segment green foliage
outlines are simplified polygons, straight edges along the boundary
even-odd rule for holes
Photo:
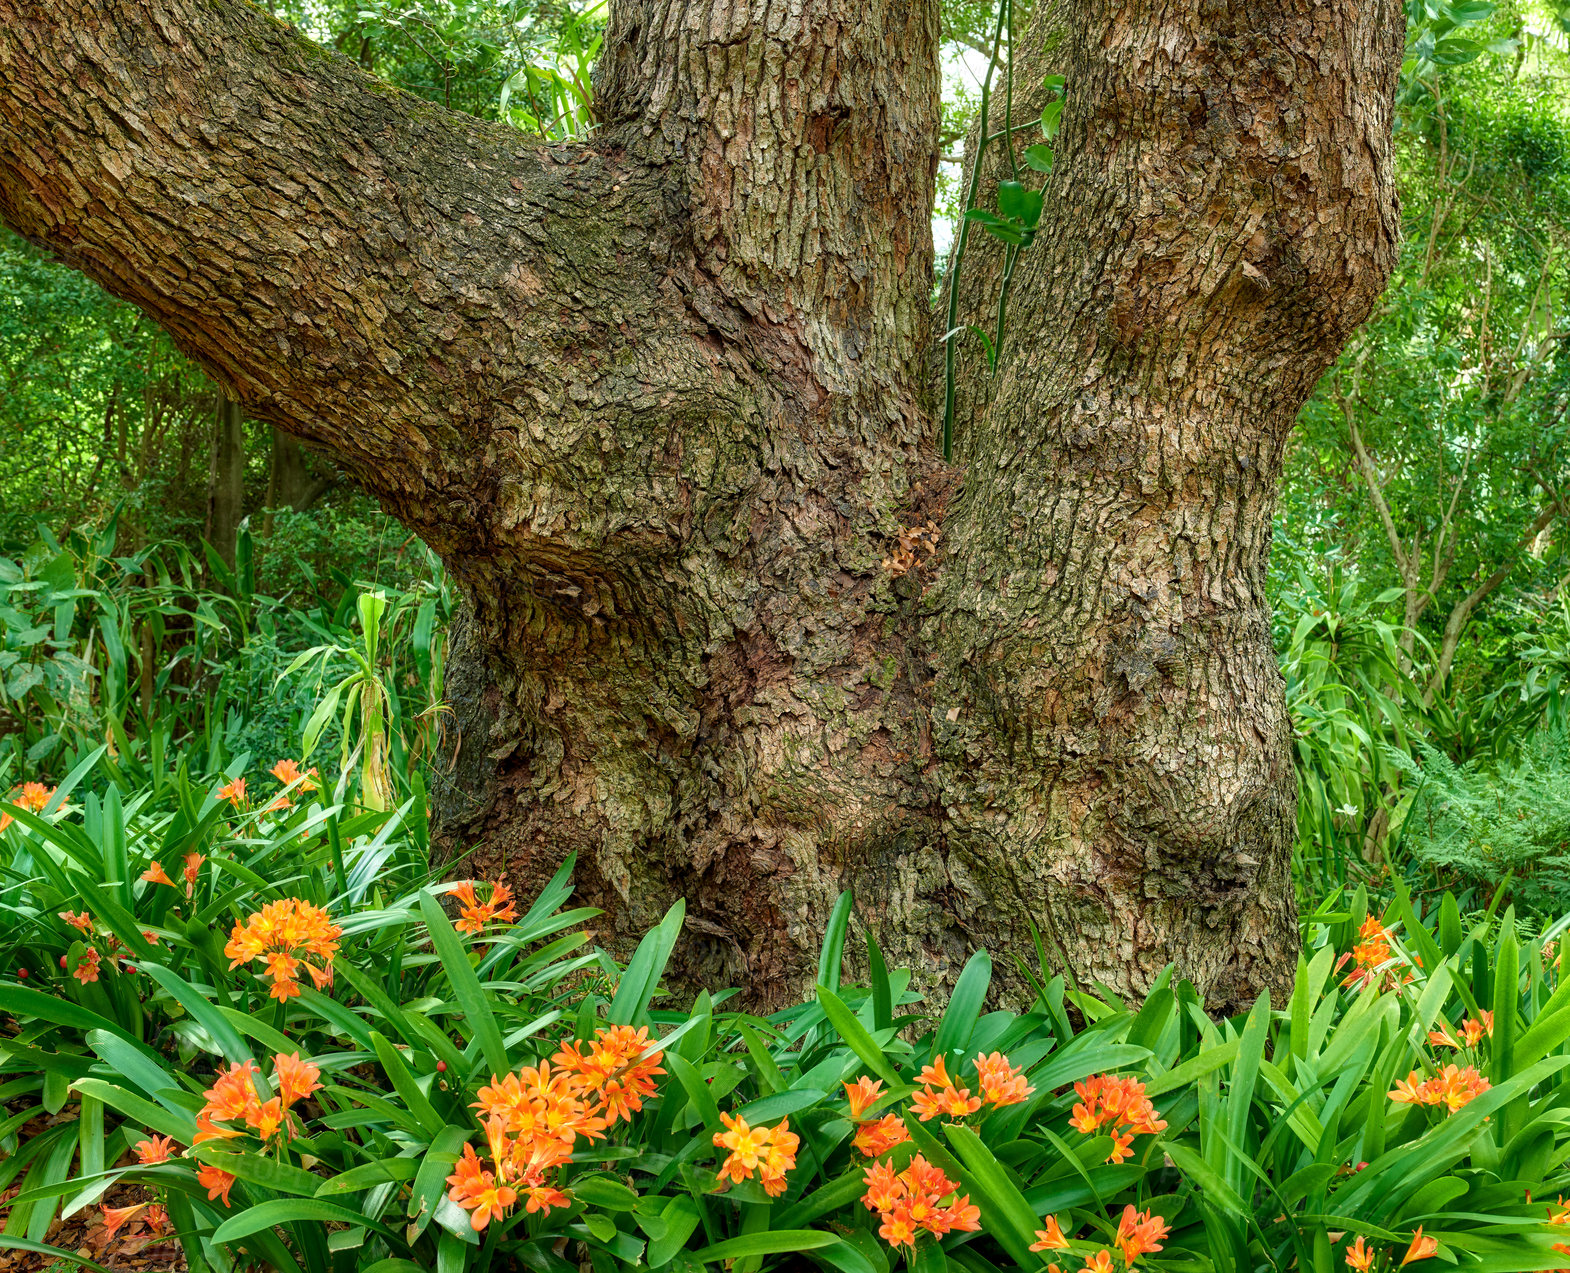
[[[1487,894],[1502,880],[1508,881],[1509,894],[1520,908],[1548,918],[1570,911],[1570,737],[1562,725],[1535,732],[1517,755],[1495,764],[1478,760],[1459,766],[1442,753],[1419,743],[1422,786],[1410,812],[1407,839],[1418,863],[1459,891],[1466,889]]]
[[[1336,1268],[1356,1237],[1392,1268],[1422,1229],[1442,1258],[1482,1271],[1546,1266],[1557,1235],[1540,1202],[1566,1187],[1570,989],[1561,989],[1555,944],[1518,936],[1512,913],[1463,925],[1454,898],[1421,917],[1401,893],[1381,917],[1332,897],[1306,921],[1307,946],[1291,997],[1227,1021],[1208,1017],[1191,986],[1161,978],[1138,1009],[1021,965],[1027,1011],[986,1011],[994,966],[978,952],[941,1013],[926,1016],[906,970],[888,971],[870,938],[864,984],[840,975],[854,912],[846,898],[829,929],[815,996],[763,1018],[725,1006],[730,992],[667,1007],[660,982],[683,921],[679,904],[621,968],[576,928],[594,912],[568,909],[570,861],[520,918],[507,899],[460,888],[456,927],[388,814],[348,815],[294,784],[291,810],[241,809],[175,775],[132,772],[101,753],[39,817],[17,806],[4,846],[25,938],[6,949],[0,1008],[16,1025],[0,1039],[0,1075],[14,1104],[0,1183],[20,1185],[0,1245],[40,1244],[54,1216],[133,1185],[164,1203],[194,1268],[390,1272],[395,1269],[693,1269],[721,1260],[754,1271],[811,1262],[846,1273],[887,1273],[900,1259],[897,1205],[868,1202],[873,1157],[902,1172],[917,1156],[942,1174],[940,1237],[919,1230],[909,1257],[918,1267],[982,1273],[1099,1257],[1147,1216],[1167,1232],[1137,1255],[1140,1267],[1191,1272],[1285,1265]],[[240,944],[265,903],[321,905],[342,930],[329,984],[278,1000]],[[555,1109],[573,1129],[606,1091],[577,1058],[604,1055],[630,1095],[604,1132],[574,1133],[568,1160],[515,1176],[480,1230],[475,1194],[513,1140],[530,1141],[533,1115],[510,1114],[486,1133],[472,1109]],[[138,878],[154,859],[177,869],[187,849],[206,853],[191,890]],[[147,1163],[134,1150],[152,1135],[172,1137],[172,1158]],[[16,1133],[39,1105],[56,1119],[20,1144]],[[539,1104],[513,1104],[498,1080],[510,1072]],[[199,1115],[240,1135],[195,1143]],[[73,798],[90,776],[107,783],[105,796]],[[57,917],[80,907],[88,933]],[[97,950],[97,979],[74,976]]]

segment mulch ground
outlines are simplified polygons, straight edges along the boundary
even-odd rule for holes
[[[90,1258],[107,1268],[145,1273],[186,1273],[187,1265],[183,1251],[173,1236],[151,1234],[142,1213],[128,1221],[111,1237],[104,1227],[100,1206],[121,1207],[154,1200],[146,1187],[128,1183],[112,1185],[98,1203],[83,1208],[64,1220],[56,1216],[45,1239],[46,1243]],[[34,1273],[47,1268],[70,1269],[81,1267],[55,1256],[0,1247],[0,1273]],[[0,1194],[0,1232],[10,1216],[9,1202],[21,1190],[18,1184]],[[30,1123],[20,1130],[21,1142],[47,1124],[47,1116],[41,1116],[38,1128]],[[118,1165],[128,1165],[133,1159],[127,1154]]]

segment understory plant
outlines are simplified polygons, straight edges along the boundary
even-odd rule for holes
[[[1570,1002],[1557,930],[1526,940],[1508,911],[1464,923],[1453,896],[1421,915],[1404,893],[1370,913],[1365,893],[1332,895],[1305,920],[1305,947],[1291,992],[1231,1019],[1212,1017],[1194,987],[1163,974],[1138,1006],[1024,964],[1025,1011],[990,1009],[993,961],[976,951],[937,1014],[862,933],[857,984],[842,978],[855,911],[848,894],[833,914],[813,996],[770,1015],[750,1014],[729,991],[671,1002],[661,980],[685,921],[679,903],[622,966],[580,930],[595,912],[571,908],[571,859],[525,909],[504,881],[432,884],[371,847],[393,822],[375,813],[336,823],[295,766],[263,790],[184,791],[153,835],[141,820],[151,796],[72,802],[70,790],[8,802],[7,854],[22,867],[1,991],[0,1090],[8,1104],[0,1188],[15,1187],[0,1245],[43,1250],[56,1214],[98,1207],[106,1246],[123,1230],[177,1234],[193,1271],[261,1266],[305,1273],[409,1273],[413,1270],[779,1269],[805,1261],[844,1272],[1036,1270],[1386,1269],[1433,1258],[1484,1271],[1554,1267],[1570,1213],[1555,1200],[1570,1182]],[[181,850],[205,833],[195,870]]]

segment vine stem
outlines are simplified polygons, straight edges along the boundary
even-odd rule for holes
[[[942,453],[945,461],[952,461],[952,453],[956,382],[956,346],[953,338],[958,306],[958,284],[971,225],[964,214],[975,207],[985,153],[989,141],[988,122],[991,83],[1001,47],[1004,28],[1012,7],[1012,0],[1000,0],[991,56],[983,83],[979,115],[978,145],[961,220],[958,239],[948,281],[949,293],[945,334],[945,397],[942,436]],[[1011,96],[1012,74],[1012,42],[1011,38],[1008,75]],[[1008,149],[1012,160],[1012,146]],[[1012,103],[1006,102],[1006,111]]]

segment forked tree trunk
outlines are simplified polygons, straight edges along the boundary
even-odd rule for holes
[[[1071,86],[1042,236],[1022,260],[997,377],[967,371],[957,465],[938,458],[931,388],[931,208],[939,126],[936,0],[621,0],[595,80],[604,127],[589,144],[547,146],[387,89],[234,0],[0,0],[0,217],[153,314],[257,415],[326,448],[441,554],[465,594],[449,684],[463,738],[456,771],[439,782],[443,835],[528,885],[573,851],[608,938],[630,938],[682,896],[692,919],[677,973],[688,984],[743,984],[766,1006],[810,984],[827,912],[848,887],[886,952],[940,987],[977,945],[1030,958],[1032,923],[1072,974],[1137,995],[1171,959],[1225,1008],[1286,980],[1297,949],[1289,867],[1294,805],[1289,737],[1263,593],[1271,514],[1284,441],[1298,406],[1384,284],[1396,227],[1388,132],[1403,15],[1394,0],[1040,4],[1024,77],[1060,72]],[[985,312],[989,261],[979,252],[963,309]]]

